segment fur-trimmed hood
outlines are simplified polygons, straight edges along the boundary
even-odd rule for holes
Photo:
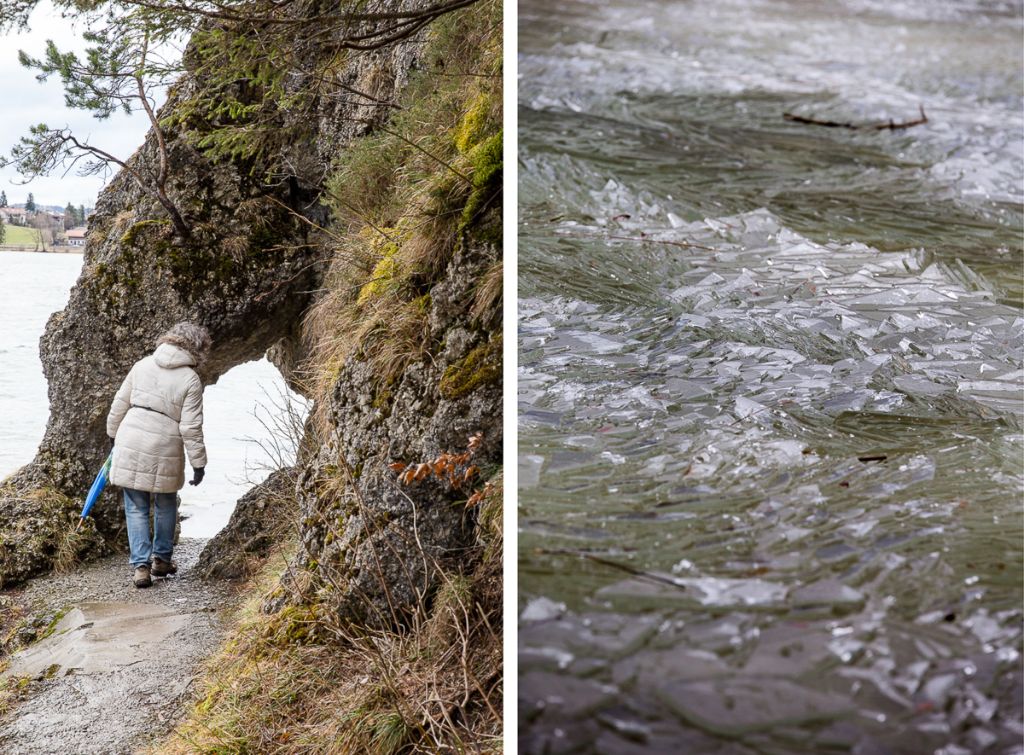
[[[196,364],[196,358],[187,350],[169,342],[166,342],[159,345],[154,352],[154,361],[159,367],[171,369],[184,366],[189,366],[194,367]]]
[[[174,325],[157,340],[158,351],[161,346],[170,345],[182,350],[191,355],[193,359],[192,365],[198,367],[204,365],[211,349],[212,342],[208,330],[203,326],[188,322],[181,322]]]

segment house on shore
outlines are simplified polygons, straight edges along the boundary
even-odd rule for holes
[[[27,226],[28,216],[27,211],[22,208],[12,207],[0,207],[0,216],[4,223],[12,225],[23,226]]]
[[[86,244],[86,236],[87,226],[82,225],[72,228],[65,232],[67,246],[82,247]]]

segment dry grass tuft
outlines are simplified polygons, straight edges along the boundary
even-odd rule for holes
[[[183,755],[196,752],[308,753],[433,753],[441,750],[493,752],[501,751],[501,550],[492,550],[467,573],[447,573],[433,601],[422,603],[409,625],[403,628],[370,630],[341,624],[324,604],[312,600],[268,616],[259,612],[262,601],[277,588],[279,570],[297,547],[294,543],[281,548],[246,591],[252,596],[236,613],[230,638],[208,662],[189,714],[167,741],[150,751],[154,755]]]
[[[499,326],[501,321],[503,294],[503,260],[499,259],[494,262],[482,278],[476,292],[471,312],[474,319],[486,328],[494,328]]]

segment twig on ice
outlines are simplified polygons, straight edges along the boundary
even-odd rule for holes
[[[848,122],[842,122],[810,118],[786,112],[783,116],[785,120],[797,123],[833,128],[843,128],[853,130],[901,130],[924,124],[928,122],[923,106],[919,104],[920,118],[915,120],[900,122],[894,122],[890,118],[889,122],[869,124],[855,124]]]

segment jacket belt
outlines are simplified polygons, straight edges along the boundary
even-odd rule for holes
[[[171,420],[177,422],[174,418],[169,415],[165,413],[150,407],[140,405],[130,404],[130,408],[137,408],[142,409],[156,413],[166,417]]]

